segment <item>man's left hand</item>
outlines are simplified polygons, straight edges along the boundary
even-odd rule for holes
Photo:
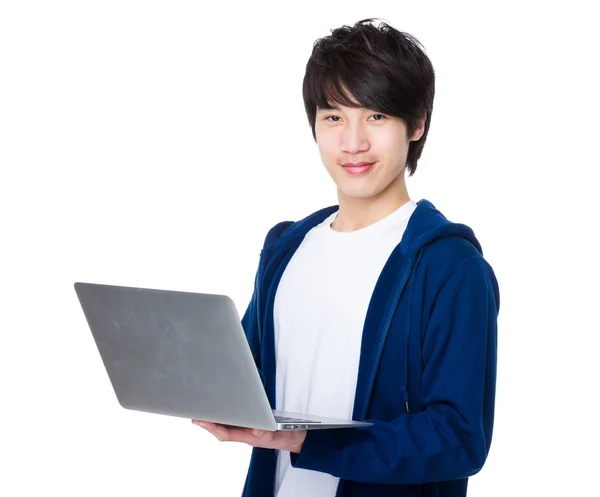
[[[224,442],[228,441],[245,443],[254,447],[283,450],[295,453],[300,453],[303,444],[306,437],[306,430],[290,431],[266,431],[248,428],[234,427],[196,420],[192,420],[192,423],[205,429],[219,440]]]

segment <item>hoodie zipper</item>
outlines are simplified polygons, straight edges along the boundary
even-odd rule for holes
[[[412,271],[412,265],[411,265],[405,278],[395,301],[394,307],[391,312],[387,321],[383,339],[381,343],[383,345],[383,344],[387,338],[393,317],[395,314],[401,297]],[[377,366],[372,376],[368,393],[366,406],[360,419],[365,419],[369,407],[375,379],[377,374],[381,356],[384,347],[382,346],[379,351],[376,362]],[[408,396],[406,391],[404,392],[406,412],[409,413]],[[341,479],[340,479],[336,488],[335,497],[338,497],[341,484]]]
[[[394,306],[389,316],[381,343],[376,362],[376,367],[371,379],[367,397],[367,403],[361,417],[361,420],[365,418],[369,409],[374,382],[377,374],[384,344],[387,338],[392,320],[395,314],[401,297],[412,271],[412,264],[409,269],[398,294],[395,300]],[[404,391],[406,412],[409,412],[407,392]]]
[[[261,352],[261,340],[262,342],[261,336],[260,313],[259,285],[260,270],[262,259],[262,250],[259,257],[259,262],[255,280],[256,307],[256,317],[258,337],[259,341],[259,345],[258,354],[262,353]]]
[[[260,269],[262,258],[262,250],[259,257],[259,262],[255,280],[256,309],[256,317],[257,327],[259,342],[258,352],[259,358],[261,353],[261,342],[260,319],[260,314],[259,291],[259,281]],[[242,497],[244,496],[246,489],[248,476],[248,472],[247,472],[245,481],[242,492]]]

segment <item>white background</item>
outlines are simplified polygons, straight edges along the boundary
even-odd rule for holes
[[[0,402],[0,494],[8,496],[59,495],[229,496],[241,493],[251,449],[219,442],[187,420],[126,411],[117,402],[72,286],[77,281],[230,294],[242,313],[250,299],[259,250],[267,230],[278,221],[298,219],[319,208],[336,203],[334,187],[321,164],[302,105],[301,82],[313,42],[335,27],[378,16],[423,42],[436,70],[436,93],[431,130],[416,175],[407,182],[412,199],[428,198],[450,219],[472,226],[497,274],[501,290],[498,386],[494,443],[484,470],[470,481],[470,496],[597,495],[598,441],[598,205],[597,200],[599,81],[597,73],[599,38],[590,2],[463,3],[331,1],[285,3],[245,2],[220,3],[116,1],[4,1],[0,7],[0,292]]]

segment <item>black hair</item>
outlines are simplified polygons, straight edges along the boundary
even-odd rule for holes
[[[312,53],[307,63],[302,90],[305,108],[313,136],[316,142],[315,123],[317,108],[330,108],[335,103],[353,108],[362,107],[403,119],[407,128],[407,135],[411,136],[418,126],[419,120],[425,117],[424,133],[419,140],[410,142],[406,165],[410,177],[414,174],[426,140],[431,119],[435,89],[435,75],[433,67],[420,42],[410,34],[399,31],[383,21],[377,27],[370,24],[377,19],[370,18],[357,22],[353,27],[345,25],[331,31],[331,35],[319,39],[314,43]],[[356,102],[351,100],[345,89],[349,92]]]

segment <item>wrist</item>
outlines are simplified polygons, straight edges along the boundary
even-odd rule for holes
[[[306,437],[306,431],[301,431],[303,432],[297,432],[298,436],[299,437],[292,437],[292,443],[290,449],[289,447],[289,452],[297,454],[299,454],[301,450]]]

